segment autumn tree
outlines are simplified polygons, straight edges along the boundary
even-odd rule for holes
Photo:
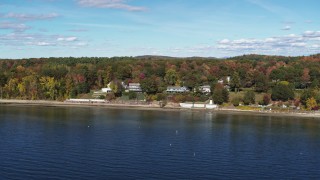
[[[316,110],[318,106],[316,101],[315,98],[311,97],[312,98],[308,98],[306,102],[306,106],[307,110]]]
[[[164,79],[168,85],[175,85],[178,80],[178,76],[177,72],[173,69],[169,69],[168,71],[167,69]]]
[[[307,82],[308,84],[310,80],[309,69],[308,68],[304,68],[303,73],[301,77],[301,81],[303,86],[306,88],[307,86]]]
[[[310,89],[307,89],[303,91],[300,97],[300,101],[302,105],[306,105],[307,104],[307,100],[315,97],[316,96],[316,92],[314,90]]]
[[[158,89],[157,85],[155,80],[151,78],[146,78],[142,80],[140,84],[141,84],[141,87],[142,91],[147,93],[148,94],[156,94]]]
[[[39,81],[40,81],[40,86],[42,91],[46,98],[50,99],[51,100],[55,100],[57,98],[59,86],[59,82],[54,79],[54,77],[49,77],[45,76],[47,77],[41,77]]]

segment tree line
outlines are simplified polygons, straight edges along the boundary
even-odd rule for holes
[[[193,90],[203,85],[210,85],[212,88],[211,95],[215,93],[214,99],[220,103],[230,101],[223,85],[219,84],[217,80],[224,80],[226,83],[226,77],[231,77],[228,83],[231,91],[238,92],[248,88],[257,93],[266,93],[273,101],[298,101],[306,105],[307,100],[312,98],[318,103],[320,103],[319,91],[320,65],[320,54],[308,56],[298,57],[268,56],[258,55],[246,55],[226,59],[204,58],[178,58],[149,56],[135,57],[91,58],[87,57],[79,58],[55,58],[21,59],[17,60],[7,59],[0,60],[0,92],[2,98],[21,99],[27,99],[34,100],[38,99],[53,100],[62,100],[77,97],[88,93],[92,90],[96,90],[105,87],[111,82],[114,92],[112,96],[117,97],[121,96],[124,90],[121,83],[140,83],[145,93],[155,100],[163,98],[167,86],[185,86],[192,90],[189,94],[176,97],[179,101],[188,100],[188,98],[205,99],[201,93]],[[301,96],[297,97],[295,93],[297,89],[301,90]]]

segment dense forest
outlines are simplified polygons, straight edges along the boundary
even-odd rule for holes
[[[247,55],[223,59],[194,57],[192,58],[179,58],[155,56],[127,57],[99,58],[94,57],[90,58],[85,57],[81,58],[55,58],[21,59],[17,60],[7,59],[0,60],[0,88],[1,98],[16,99],[27,99],[34,100],[38,99],[53,100],[62,100],[74,97],[80,97],[91,92],[107,86],[111,82],[114,93],[107,98],[116,98],[121,96],[124,91],[121,85],[122,81],[126,84],[132,82],[140,84],[148,99],[159,100],[163,99],[166,95],[165,91],[167,87],[172,85],[188,87],[191,91],[187,95],[182,95],[175,101],[185,101],[191,98],[195,100],[207,99],[213,97],[219,104],[230,101],[237,105],[236,101],[249,101],[245,104],[255,103],[250,101],[250,97],[256,93],[264,93],[263,100],[265,104],[269,103],[270,99],[274,101],[290,101],[294,104],[320,103],[319,87],[320,71],[320,54],[308,56],[298,57],[270,56],[258,55]],[[236,93],[247,89],[245,97],[229,99],[227,94],[223,94],[224,85],[217,83],[219,79],[224,79],[229,76],[232,78],[228,84],[230,91]],[[210,85],[212,90],[210,95],[205,95],[193,90],[202,85]],[[297,91],[302,92],[297,95]],[[220,92],[221,98],[218,100]]]

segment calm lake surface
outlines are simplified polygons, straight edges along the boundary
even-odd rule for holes
[[[293,179],[320,179],[320,120],[311,118],[273,117],[236,114],[182,111],[172,112],[133,110],[128,110],[82,107],[50,107],[0,106],[0,179]]]

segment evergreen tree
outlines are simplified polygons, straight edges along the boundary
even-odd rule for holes
[[[238,72],[234,72],[230,80],[230,87],[232,91],[238,92],[241,84],[240,79]]]
[[[278,100],[285,101],[294,99],[294,92],[292,87],[288,84],[282,83],[278,83],[278,84],[274,86],[272,90],[272,94],[271,96],[272,100]]]
[[[245,105],[254,104],[255,102],[255,93],[252,91],[247,91],[244,96],[243,101]]]

